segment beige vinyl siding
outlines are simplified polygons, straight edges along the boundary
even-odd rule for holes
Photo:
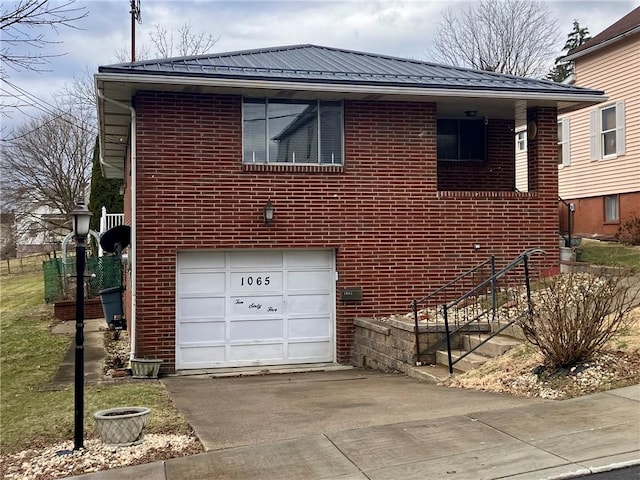
[[[516,143],[515,167],[516,171],[516,189],[519,191],[524,192],[528,191],[528,169],[527,148],[523,151],[519,151],[517,147],[517,133],[522,131],[526,131],[526,127],[523,126],[516,129],[515,141]]]
[[[570,117],[571,135],[570,149],[571,165],[559,168],[559,193],[561,197],[571,199],[640,191],[640,90],[639,86],[640,70],[640,35],[636,35],[575,61],[576,86],[604,90],[609,99],[606,103],[578,111],[560,118]],[[589,120],[590,112],[624,100],[625,120],[625,153],[617,157],[591,161],[590,156],[590,129]]]

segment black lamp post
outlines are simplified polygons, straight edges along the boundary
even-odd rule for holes
[[[71,213],[73,217],[73,231],[76,243],[76,278],[77,282],[76,297],[76,325],[75,348],[74,419],[74,450],[83,449],[84,387],[84,274],[86,261],[85,256],[85,240],[89,232],[90,221],[92,214],[87,208],[84,201],[80,199]]]

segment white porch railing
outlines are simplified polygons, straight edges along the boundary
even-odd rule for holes
[[[101,235],[108,230],[116,226],[124,224],[124,213],[114,214],[108,214],[106,209],[103,205],[101,212],[100,225],[100,230],[99,232]],[[99,245],[99,251],[98,253],[101,258],[103,255],[103,250]]]

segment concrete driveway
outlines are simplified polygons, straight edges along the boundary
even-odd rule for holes
[[[400,375],[355,369],[343,369],[335,371],[313,372],[225,378],[213,378],[207,375],[165,377],[161,380],[178,409],[183,413],[208,451],[240,446],[334,433],[346,430],[411,421],[431,419],[540,403],[545,401],[538,399],[527,399],[483,392],[453,389],[438,386]]]

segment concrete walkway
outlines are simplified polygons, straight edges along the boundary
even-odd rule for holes
[[[104,330],[106,323],[102,317],[97,319],[85,319],[83,331],[84,335],[84,368],[85,384],[91,384],[99,383],[103,381],[103,368],[106,355],[104,344]],[[74,384],[75,380],[75,338],[76,326],[75,321],[66,321],[54,325],[51,333],[70,336],[72,340],[63,360],[58,369],[51,383],[43,388],[46,389],[62,389]]]
[[[199,455],[74,477],[78,480],[117,479],[181,480],[198,479],[343,479],[518,479],[569,478],[636,464],[640,473],[640,385],[564,401],[544,401],[440,387],[402,376],[353,369],[337,371],[235,378],[187,377],[167,377],[162,380],[178,408],[192,425],[208,451]]]

